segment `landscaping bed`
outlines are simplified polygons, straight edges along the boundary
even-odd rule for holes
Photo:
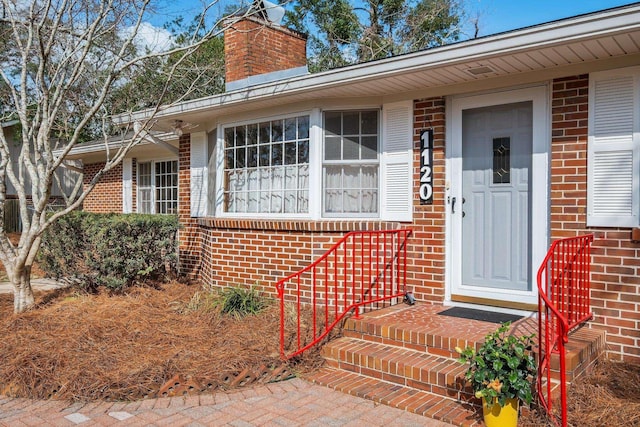
[[[66,289],[37,294],[38,308],[18,316],[12,315],[12,294],[0,295],[0,361],[0,394],[41,399],[52,398],[78,400],[130,400],[157,395],[164,385],[163,393],[174,391],[168,381],[177,379],[181,390],[198,391],[228,388],[284,376],[291,371],[283,370],[279,355],[279,310],[273,301],[258,314],[241,318],[221,313],[209,304],[212,293],[203,291],[200,285],[187,285],[174,282],[154,287],[133,287],[123,294],[108,293],[88,294]],[[317,362],[317,356],[310,355],[305,363],[310,366]]]
[[[313,370],[323,362],[317,351],[308,352],[295,366],[282,363],[279,357],[279,309],[273,300],[258,314],[241,317],[225,314],[210,304],[217,293],[199,286],[174,282],[155,286],[135,286],[120,294],[105,291],[95,294],[82,293],[69,289],[37,293],[38,308],[19,316],[12,315],[12,294],[0,294],[0,394],[40,399],[101,400],[130,400],[148,397],[214,391],[285,378],[293,372]],[[569,389],[569,425],[584,427],[611,425],[640,426],[640,366],[604,361],[591,374],[576,381]],[[521,418],[520,426],[550,426],[545,417],[533,412]]]

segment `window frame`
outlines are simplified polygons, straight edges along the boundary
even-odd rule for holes
[[[381,217],[382,204],[381,201],[381,168],[382,126],[383,115],[381,107],[374,107],[368,108],[359,107],[357,108],[339,108],[327,109],[322,111],[321,123],[322,138],[321,142],[320,175],[320,192],[321,196],[320,213],[321,217],[329,219],[351,218],[377,219]],[[327,165],[332,166],[348,166],[373,167],[377,167],[376,192],[376,211],[371,213],[355,212],[341,212],[331,213],[326,210],[327,195],[326,188],[326,179],[325,168]],[[376,154],[375,159],[362,159],[361,153],[359,160],[351,159],[326,159],[327,135],[327,113],[340,113],[342,130],[344,129],[344,113],[355,113],[372,112],[376,111],[376,119],[377,123],[376,130]],[[363,133],[361,127],[357,135],[359,138],[372,136],[374,134]],[[356,136],[356,134],[346,133],[348,134],[341,133],[341,139],[351,136]],[[344,145],[341,143],[341,151],[344,152]],[[358,144],[362,153],[362,142]],[[358,189],[363,190],[362,185]],[[341,191],[345,191],[343,186]],[[362,202],[361,197],[358,201]]]
[[[308,109],[283,109],[273,114],[262,116],[258,114],[250,115],[241,113],[219,120],[216,124],[216,139],[213,166],[208,173],[215,174],[214,178],[210,178],[211,182],[215,183],[212,195],[210,214],[216,218],[227,219],[269,219],[280,220],[284,219],[321,221],[326,220],[334,221],[359,219],[366,220],[394,220],[409,221],[412,216],[410,206],[406,207],[402,206],[402,213],[397,213],[398,209],[388,210],[385,201],[388,191],[385,187],[385,171],[390,165],[383,152],[385,145],[385,111],[387,104],[378,103],[350,104],[345,105],[332,103],[312,107]],[[294,117],[304,116],[309,116],[309,196],[307,213],[230,213],[225,211],[224,197],[225,189],[225,146],[224,133],[226,128]],[[360,213],[335,215],[331,216],[323,214],[323,161],[324,139],[324,111],[367,111],[374,110],[378,112],[378,137],[376,158],[378,169],[378,178],[377,213],[370,215],[364,215]],[[406,131],[408,138],[412,132],[411,126],[413,101],[401,102],[410,119]],[[411,147],[407,146],[407,153],[402,153],[402,162],[408,171],[413,167],[413,159],[410,153]],[[398,163],[396,154],[392,163]],[[413,182],[407,182],[406,186],[411,187]],[[408,146],[413,143],[407,141]]]
[[[296,219],[311,218],[313,215],[312,209],[313,187],[312,183],[314,179],[312,169],[312,165],[315,157],[312,148],[314,143],[313,130],[315,124],[313,118],[313,112],[309,110],[302,111],[293,111],[265,117],[254,117],[249,119],[225,122],[218,125],[218,140],[216,152],[217,162],[216,175],[216,216],[222,218],[257,218],[287,219],[291,218]],[[226,148],[225,133],[227,129],[240,126],[254,125],[258,125],[258,134],[260,131],[260,124],[279,120],[294,119],[305,116],[308,118],[309,135],[308,136],[308,152],[309,160],[307,165],[309,171],[307,193],[307,212],[274,213],[266,212],[228,212],[226,209],[226,201],[225,197],[226,189]],[[284,160],[284,150],[282,166],[286,166]],[[299,188],[295,191],[305,191]],[[285,141],[283,128],[283,142]],[[299,165],[302,163],[295,163]]]
[[[136,213],[140,213],[164,215],[177,215],[180,201],[180,164],[178,158],[154,158],[152,159],[136,159]],[[156,184],[156,164],[174,162],[176,163],[176,175],[177,179],[176,192],[176,197],[175,201],[176,205],[174,213],[158,213],[156,207],[157,200],[156,197],[156,192],[158,188]],[[140,164],[150,164],[150,186],[140,186]],[[150,189],[150,212],[142,212],[141,207],[141,190],[145,189]],[[170,186],[166,188],[173,188],[174,186]]]

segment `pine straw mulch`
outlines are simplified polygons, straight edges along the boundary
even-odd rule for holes
[[[177,375],[200,380],[219,377],[222,372],[238,372],[244,369],[279,365],[278,347],[279,315],[277,305],[273,304],[261,314],[240,319],[221,315],[216,310],[193,310],[200,286],[171,283],[154,287],[136,287],[121,295],[87,295],[64,289],[37,294],[39,308],[19,316],[12,315],[12,295],[0,293],[0,394],[41,399],[52,398],[78,400],[126,400],[155,395],[168,380]],[[640,366],[604,360],[591,374],[573,383],[569,390],[569,425],[576,427],[625,426],[640,426]],[[300,359],[294,369],[302,371],[316,369],[322,362],[317,350]],[[520,425],[529,427],[552,425],[543,417],[534,411],[520,418]]]
[[[640,365],[610,361],[603,361],[588,375],[580,378],[571,385],[568,390],[568,425],[574,427],[631,426],[640,426]],[[545,426],[552,426],[545,418],[534,411],[526,417],[522,417],[519,424],[524,427]]]
[[[37,295],[39,308],[19,316],[12,315],[12,294],[0,294],[0,394],[41,399],[51,398],[77,400],[129,400],[155,395],[166,381],[177,375],[201,381],[219,377],[226,372],[239,372],[246,368],[273,367],[281,364],[279,357],[279,312],[276,304],[272,304],[261,314],[240,319],[221,314],[216,310],[191,310],[195,293],[202,290],[200,286],[171,283],[157,287],[133,287],[124,295],[99,294],[95,295],[79,294],[68,288]],[[318,363],[318,354],[309,356],[303,364],[310,366]]]

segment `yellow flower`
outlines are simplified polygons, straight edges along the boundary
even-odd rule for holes
[[[463,351],[460,347],[456,346],[455,349],[456,352],[458,353],[462,353]]]
[[[482,398],[483,396],[482,391],[476,391],[475,393],[475,397],[478,398]]]
[[[494,380],[490,382],[487,386],[487,388],[491,388],[495,390],[498,393],[500,393],[503,385],[498,379],[494,379]]]

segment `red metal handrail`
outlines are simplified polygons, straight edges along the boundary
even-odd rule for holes
[[[412,231],[408,229],[382,231],[360,231],[348,233],[317,260],[307,267],[280,280],[276,285],[280,302],[280,351],[282,359],[289,359],[300,354],[323,340],[344,317],[353,310],[356,319],[361,310],[367,311],[393,303],[394,299],[405,296],[406,290],[407,262],[407,240]]]
[[[565,345],[568,341],[568,335],[570,331],[593,317],[590,307],[590,286],[591,244],[595,236],[588,235],[557,240],[552,244],[538,271],[537,278],[539,299],[538,312],[539,345],[538,356],[538,374],[537,385],[539,400],[553,421],[557,423],[553,410],[551,366],[550,362],[552,354],[558,354],[560,369],[560,398],[562,427],[567,425],[566,362]]]

